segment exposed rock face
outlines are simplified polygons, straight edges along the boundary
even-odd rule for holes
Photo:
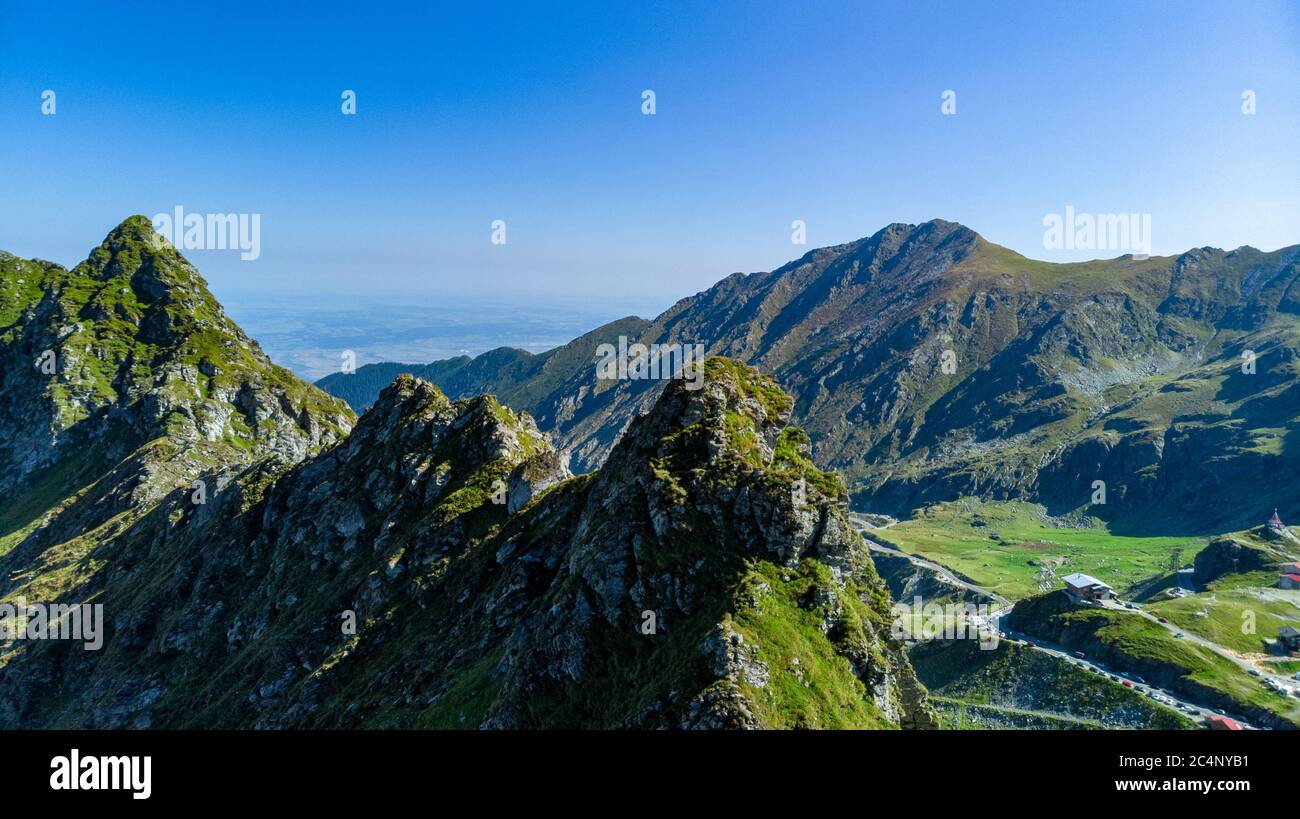
[[[604,467],[581,484],[583,497],[559,557],[548,537],[509,558],[558,568],[541,598],[546,617],[526,618],[514,629],[499,667],[505,678],[484,724],[495,728],[543,725],[592,695],[583,691],[593,683],[605,692],[598,724],[643,727],[788,727],[798,725],[935,725],[933,716],[899,646],[889,638],[887,597],[862,544],[840,513],[843,487],[814,469],[802,453],[800,433],[786,428],[791,402],[770,381],[741,366],[716,359],[708,364],[703,389],[694,393],[679,382],[671,383],[652,412],[634,422]],[[770,684],[777,675],[789,675],[812,687],[844,686],[859,699],[849,708],[825,707],[782,713],[783,696]],[[779,623],[806,629],[807,657],[791,656],[783,638],[770,631]],[[554,517],[547,509],[559,490],[529,512]],[[790,487],[802,478],[807,500],[799,502]]]
[[[163,432],[176,444],[221,443],[295,460],[345,435],[355,417],[344,404],[306,386],[277,366],[225,316],[195,269],[174,248],[160,244],[145,217],[131,217],[114,230],[84,263],[69,271],[48,263],[22,261],[8,255],[0,261],[6,305],[0,325],[0,413],[0,492],[9,495],[37,470],[55,465],[66,453],[102,446],[106,462],[114,462]]]
[[[520,510],[531,500],[544,492],[551,487],[573,477],[568,467],[568,458],[561,453],[551,450],[546,450],[522,463],[511,472],[508,481],[507,510],[511,515]]]
[[[1278,564],[1293,561],[1297,555],[1295,544],[1289,539],[1262,525],[1249,534],[1254,537],[1254,543],[1244,543],[1231,537],[1215,538],[1194,557],[1193,581],[1202,586],[1227,575],[1271,569]]]
[[[1059,512],[1090,505],[1095,481],[1104,481],[1109,498],[1090,513],[1109,519],[1187,530],[1244,528],[1276,505],[1288,516],[1300,514],[1282,488],[1300,479],[1300,455],[1284,443],[1295,424],[1300,388],[1300,246],[1275,251],[1196,249],[1176,257],[1133,258],[1060,265],[1031,260],[987,242],[966,227],[937,220],[918,225],[891,225],[866,239],[814,251],[772,272],[730,276],[647,323],[625,319],[533,362],[525,356],[491,376],[489,364],[509,355],[500,349],[474,360],[429,364],[429,376],[456,394],[464,385],[508,395],[573,455],[574,469],[589,472],[605,460],[632,416],[649,411],[664,382],[648,380],[602,381],[594,379],[595,346],[617,333],[643,344],[693,344],[771,372],[795,399],[795,417],[813,438],[815,462],[844,472],[857,507],[896,514],[961,495],[1041,501]],[[332,390],[359,383],[338,375],[322,383]],[[1277,477],[1265,488],[1253,479],[1262,473]]]
[[[128,275],[152,306],[115,332],[107,352],[94,346],[106,328],[93,329],[80,353],[114,366],[111,391],[47,389],[5,407],[11,425],[77,395],[71,424],[58,424],[20,483],[22,519],[5,520],[15,547],[0,556],[3,599],[104,605],[104,649],[86,652],[80,642],[14,640],[0,652],[0,725],[110,727],[934,727],[935,717],[901,647],[890,636],[888,594],[840,509],[847,499],[840,479],[811,467],[808,436],[788,426],[791,399],[752,369],[720,359],[709,362],[702,391],[670,385],[652,412],[632,423],[604,469],[577,479],[528,416],[515,414],[488,395],[452,401],[426,381],[396,378],[345,438],[352,417],[336,403],[273,367],[223,318],[174,251],[123,239],[145,228],[130,220],[94,255],[117,294]],[[32,318],[10,328],[4,355],[22,359],[43,325]],[[120,428],[116,449],[94,452],[63,442]],[[24,286],[33,264],[6,259],[5,288]],[[57,481],[41,485],[43,462],[62,469]],[[149,354],[150,377],[131,363]],[[48,304],[54,296],[31,293],[31,304]]]

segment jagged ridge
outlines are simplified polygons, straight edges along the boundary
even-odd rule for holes
[[[1280,487],[1300,477],[1295,400],[1300,387],[1300,246],[1275,251],[1195,249],[1176,257],[1122,258],[1067,264],[1037,262],[986,241],[964,226],[936,220],[919,225],[890,225],[867,239],[816,250],[772,272],[730,276],[704,292],[679,302],[630,339],[641,344],[702,342],[710,353],[731,356],[772,374],[795,399],[795,415],[810,434],[817,463],[844,472],[858,507],[903,516],[918,506],[966,495],[1034,500],[1060,513],[1089,504],[1096,479],[1110,487],[1109,504],[1089,511],[1125,526],[1175,532],[1220,531],[1248,526],[1276,505],[1297,514]],[[650,409],[661,381],[597,381],[593,376],[594,344],[576,340],[566,360],[577,363],[564,380],[550,372],[544,396],[522,404],[573,454],[575,469],[589,470],[604,461],[629,418]],[[531,382],[515,383],[508,372],[486,388],[529,394]],[[1279,475],[1268,487],[1259,487],[1250,475]],[[1255,354],[1256,372],[1242,371],[1247,353]]]
[[[348,437],[331,440],[330,401],[280,374],[222,315],[187,261],[149,239],[140,220],[129,220],[75,271],[6,259],[5,288],[26,288],[29,270],[48,277],[10,328],[4,355],[20,360],[44,337],[73,338],[96,364],[60,370],[56,382],[90,386],[112,371],[107,390],[68,390],[84,413],[56,432],[44,456],[29,471],[27,512],[6,524],[5,599],[100,603],[109,625],[102,652],[61,641],[10,641],[0,656],[0,724],[13,726],[164,727],[480,726],[485,727],[931,727],[935,716],[887,624],[888,595],[840,508],[847,501],[842,481],[811,466],[808,436],[787,426],[792,402],[771,380],[726,359],[710,360],[699,392],[678,381],[628,432],[603,471],[575,479],[533,421],[485,395],[453,401],[429,383],[402,376],[389,385]],[[241,395],[264,390],[273,399],[247,435],[224,424],[219,438],[200,421],[215,402],[249,410]],[[137,435],[93,456],[65,442],[119,428]],[[39,390],[12,405],[14,418],[50,411],[62,397]],[[39,482],[56,466],[85,481],[67,495]],[[213,484],[200,503],[188,482],[197,475]],[[195,385],[183,377],[189,366],[204,378]],[[110,290],[139,303],[109,303]]]

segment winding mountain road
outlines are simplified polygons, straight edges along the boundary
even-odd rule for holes
[[[1008,636],[1018,639],[1026,646],[1110,678],[1119,686],[1127,679],[1136,691],[1149,694],[1155,693],[1164,698],[1164,704],[1182,713],[1206,720],[1218,712],[1184,699],[1169,691],[1135,681],[1129,675],[1106,668],[1086,658],[1079,658],[1066,648],[1047,643],[1035,637],[1014,632],[1005,632]],[[1015,606],[1010,600],[985,588],[959,578],[947,567],[881,543],[871,536],[872,532],[882,527],[874,527],[858,516],[850,514],[849,518],[871,551],[908,559],[914,565],[932,571],[941,582],[980,594],[998,602],[1002,606],[987,615],[987,627],[1002,632],[1002,620]],[[1248,661],[1232,656],[1215,644],[1194,635],[1186,635],[1182,637],[1203,646],[1229,659],[1247,671],[1256,667]],[[1141,609],[1128,609],[1118,605],[1113,608],[1142,616],[1176,634],[1180,631],[1170,623],[1159,623],[1158,618]],[[1257,727],[1238,717],[1232,718],[1251,729]]]

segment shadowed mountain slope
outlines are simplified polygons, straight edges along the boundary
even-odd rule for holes
[[[788,425],[792,400],[746,365],[710,360],[700,390],[676,381],[611,451],[606,468],[575,479],[529,415],[514,413],[489,395],[452,400],[428,381],[397,377],[357,422],[342,404],[276,368],[221,312],[190,265],[135,217],[122,225],[75,271],[4,257],[0,287],[26,300],[6,317],[4,425],[14,432],[36,421],[40,432],[4,450],[16,504],[6,509],[0,552],[0,603],[103,606],[102,648],[86,651],[81,640],[4,639],[0,646],[0,725],[10,727],[881,727],[934,727],[935,717],[889,624],[889,595],[841,508],[848,500],[841,480],[811,466],[806,435]],[[52,343],[58,367],[48,374],[32,364]]]
[[[1191,531],[1244,527],[1275,505],[1300,512],[1280,488],[1300,475],[1294,396],[1300,335],[1299,247],[1275,251],[1196,249],[1175,257],[1121,258],[1068,264],[1034,261],[984,240],[966,227],[938,220],[919,225],[892,224],[869,238],[812,252],[772,272],[730,276],[708,290],[680,302],[629,338],[633,343],[702,343],[710,354],[727,355],[772,374],[795,399],[794,415],[811,436],[816,463],[845,473],[857,507],[896,514],[960,495],[1037,500],[1060,512],[1091,505],[1096,481],[1105,482],[1108,503],[1090,510],[1123,528]],[[521,402],[573,457],[574,468],[586,471],[601,463],[631,417],[648,410],[664,382],[595,379],[595,340],[586,340],[587,357],[572,353],[567,378],[551,372],[544,390],[533,390],[505,376],[475,386],[518,391],[534,403]],[[1280,477],[1265,484],[1251,478],[1265,473]]]

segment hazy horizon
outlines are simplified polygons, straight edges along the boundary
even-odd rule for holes
[[[957,221],[1030,258],[1065,261],[1112,257],[1125,251],[1045,247],[1044,218],[1072,207],[1089,214],[1143,214],[1155,256],[1202,246],[1275,248],[1300,242],[1292,215],[1300,211],[1299,60],[1300,9],[1282,2],[1227,8],[1208,3],[898,7],[831,2],[796,12],[767,3],[612,8],[580,3],[558,9],[402,7],[403,25],[393,26],[389,9],[347,9],[345,26],[325,6],[309,17],[265,6],[230,16],[201,7],[180,27],[164,3],[143,3],[126,12],[79,3],[48,5],[17,2],[0,9],[0,103],[14,113],[4,123],[0,249],[74,264],[126,215],[173,212],[258,214],[261,246],[252,261],[223,250],[190,254],[216,292],[509,294],[538,299],[613,298],[667,305],[730,274],[771,269],[812,249],[859,239],[892,222]],[[148,43],[148,48],[104,47],[104,43]],[[645,113],[645,91],[654,91],[654,113]],[[378,57],[366,44],[388,43]],[[504,243],[492,243],[497,219]]]

